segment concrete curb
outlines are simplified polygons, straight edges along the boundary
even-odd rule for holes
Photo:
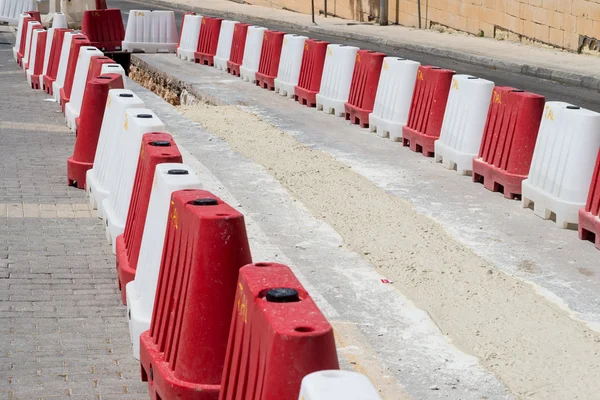
[[[343,39],[352,39],[374,44],[391,46],[397,49],[404,49],[425,54],[441,57],[456,61],[466,62],[481,67],[539,78],[570,86],[580,87],[600,92],[600,77],[576,73],[565,70],[548,69],[544,67],[503,60],[430,46],[371,36],[360,33],[352,33],[340,32],[316,26],[305,25],[276,20],[268,18],[251,16],[236,12],[221,11],[197,6],[189,6],[172,3],[162,0],[146,0],[146,2],[164,7],[187,11],[191,11],[204,15],[217,16],[223,18],[242,21],[258,25],[269,25],[274,24],[278,26],[299,31],[319,33]]]

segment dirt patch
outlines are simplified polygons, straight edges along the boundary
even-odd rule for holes
[[[170,104],[175,106],[180,105],[181,88],[179,87],[178,83],[167,79],[162,75],[136,65],[133,59],[130,68],[129,78],[135,81],[145,88],[150,90],[160,96],[164,100]]]

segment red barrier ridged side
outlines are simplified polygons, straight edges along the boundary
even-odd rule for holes
[[[600,150],[599,150],[596,163],[589,190],[587,202],[585,207],[579,211],[579,227],[578,225],[580,239],[594,241],[596,248],[600,249]]]
[[[64,113],[66,104],[70,101],[70,97],[73,84],[76,67],[79,56],[80,49],[85,46],[90,46],[89,41],[85,35],[81,34],[73,35],[69,55],[65,77],[64,85],[60,90],[60,104]]]
[[[479,154],[473,161],[473,181],[483,183],[486,189],[496,192],[502,192],[506,198],[512,199],[521,195],[521,183],[528,175],[545,102],[545,97],[509,87],[496,87],[493,93]]]
[[[39,22],[34,18],[30,16],[23,19],[22,27],[20,44],[19,49],[17,53],[17,65],[22,66],[23,59],[25,51],[27,39],[27,33],[30,22]]]
[[[115,62],[110,57],[104,56],[93,56],[90,60],[90,66],[88,72],[87,79],[86,77],[86,82],[97,77],[101,75],[102,66],[105,64],[114,64]]]
[[[324,41],[313,39],[307,39],[305,42],[298,84],[295,88],[295,100],[304,105],[311,107],[316,107],[316,96],[319,92],[327,49],[329,43]]]
[[[43,73],[43,69],[46,47],[47,31],[43,31],[38,33],[38,39],[36,45],[36,59],[31,61],[35,64],[34,65],[33,73],[31,77],[31,87],[34,89],[40,89],[40,81],[39,76]]]
[[[140,360],[143,380],[148,382],[151,399],[182,399],[217,400],[219,393],[239,269],[251,261],[243,215],[209,192],[198,190],[175,191],[172,196],[151,324],[151,328],[140,336]]]
[[[121,292],[122,302],[126,305],[126,285],[135,278],[140,249],[152,187],[156,165],[164,163],[182,163],[182,157],[171,135],[167,133],[157,133],[143,134],[142,142],[130,204],[123,234],[118,236],[116,240],[116,263],[118,278],[118,285]]]
[[[32,17],[37,21],[41,23],[42,23],[41,17],[41,13],[38,11],[28,11],[24,13],[31,15],[30,16]]]
[[[122,42],[125,36],[125,31],[120,9],[102,9],[98,10],[88,10],[84,12],[81,32],[88,37],[91,46],[93,46],[104,52],[120,51],[122,48]]]
[[[197,49],[195,53],[195,62],[204,65],[214,66],[214,57],[216,53],[222,20],[221,18],[203,17],[202,19],[199,39]]]
[[[235,76],[240,76],[240,69],[243,59],[245,45],[248,27],[252,25],[249,24],[239,23],[234,26],[234,31],[232,39],[232,44],[230,52],[230,58],[227,64],[227,72]]]
[[[267,30],[264,33],[259,66],[256,76],[256,85],[269,90],[274,90],[274,81],[277,77],[283,41],[285,33],[276,31]]]
[[[229,337],[226,360],[219,400],[234,400],[239,399],[268,400],[297,399],[303,377],[310,373],[322,370],[339,369],[338,360],[332,327],[290,269],[285,265],[269,263],[258,263],[243,267],[240,271],[236,298]]]
[[[386,55],[378,52],[367,50],[359,50],[357,53],[348,102],[345,103],[345,113],[346,120],[350,120],[352,124],[357,124],[366,129],[369,124],[369,115],[373,110],[374,103],[382,67],[383,61]]]
[[[56,80],[60,61],[60,57],[65,34],[67,32],[71,32],[71,29],[63,28],[54,28],[54,34],[50,51],[48,64],[46,73],[43,78],[43,90],[48,94],[53,95],[52,83]]]

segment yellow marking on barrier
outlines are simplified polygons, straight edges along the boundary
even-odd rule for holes
[[[384,61],[383,64],[383,70],[387,70],[386,71],[388,70],[388,65],[387,61]]]
[[[146,13],[137,11],[134,14],[134,16],[138,17],[138,16],[142,17],[146,15],[144,14]]]
[[[359,63],[360,63],[360,55],[358,52],[356,55],[356,62]]]
[[[332,49],[328,47],[327,50],[327,54],[328,56],[332,56]]]
[[[93,13],[92,11],[92,16],[95,17],[99,17],[101,16],[100,12],[96,11],[94,11]]]
[[[170,218],[176,230],[178,229],[178,213],[177,208],[174,208],[171,214]],[[173,205],[173,202],[172,203]]]
[[[309,44],[305,43],[305,50],[308,50],[308,45]]]
[[[155,178],[154,178],[152,187],[155,188],[156,188],[157,184],[157,178],[155,175]]]
[[[284,38],[283,43],[283,45],[287,45],[287,38]]]
[[[267,37],[266,33],[267,32],[263,33],[263,40],[266,41],[268,40]]]
[[[239,295],[238,294],[237,309],[239,314],[243,319],[245,324],[246,322],[247,324],[247,302],[245,293],[243,287],[241,283],[238,283]]]
[[[458,81],[456,79],[452,79],[452,89],[459,90],[459,88]]]
[[[418,70],[417,77],[418,80],[423,81],[424,79],[424,78],[423,74],[421,70]]]
[[[493,97],[492,101],[495,103],[500,104],[502,104],[501,99],[501,94],[497,92],[494,89],[493,93]]]
[[[554,121],[554,117],[552,109],[551,110],[550,106],[546,105],[546,111],[544,114],[544,118],[551,121]]]
[[[124,127],[125,131],[128,131],[128,118],[126,114],[125,118]]]
[[[206,22],[205,18],[202,18],[202,24],[205,25],[206,23]]]
[[[109,108],[111,105],[111,98],[112,97],[108,96],[106,104],[106,108]]]

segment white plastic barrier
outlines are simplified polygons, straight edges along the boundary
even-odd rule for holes
[[[56,79],[52,84],[53,95],[56,101],[60,103],[60,89],[64,86],[65,80],[68,61],[70,53],[72,40],[73,36],[77,35],[80,33],[73,31],[65,33],[61,50],[58,69]]]
[[[148,53],[155,53],[160,52],[175,53],[178,43],[177,29],[175,23],[175,16],[173,11],[130,10],[124,41],[122,45],[123,51],[131,52],[142,51]]]
[[[298,83],[305,41],[309,38],[293,34],[285,34],[283,42],[277,77],[274,81],[275,92],[283,96],[290,98],[294,98],[295,87]]]
[[[544,219],[549,219],[554,213],[556,224],[562,228],[568,228],[570,224],[578,224],[578,210],[585,207],[600,142],[600,114],[595,112],[562,102],[547,102],[545,108],[536,143],[528,178],[522,182],[522,207],[528,207],[533,203],[534,213]]]
[[[33,31],[37,29],[42,29],[43,27],[39,22],[35,21],[28,24],[28,27],[26,36],[26,40],[25,51],[23,55],[22,63],[22,67],[25,72],[30,56],[32,46],[31,46],[33,35]]]
[[[184,18],[182,31],[179,46],[177,47],[176,54],[180,59],[195,62],[195,53],[197,49],[203,18],[201,15],[185,15]]]
[[[368,377],[356,372],[337,370],[326,370],[312,373],[303,378],[300,391],[299,400],[345,400],[349,399],[364,400],[382,400],[378,392],[371,382]]]
[[[66,17],[68,21],[76,23],[82,21],[84,12],[88,10],[95,10],[95,0],[60,0],[60,10]]]
[[[494,82],[467,75],[454,75],[445,111],[440,137],[435,143],[435,160],[442,163],[446,169],[456,169],[459,174],[466,175],[472,172],[474,158],[478,156],[494,87]]]
[[[420,63],[410,60],[394,57],[385,57],[381,72],[374,105],[373,112],[369,114],[369,128],[371,132],[376,132],[377,135],[384,138],[388,137],[394,141],[399,141],[402,137],[402,129],[407,124],[417,73]]]
[[[111,63],[107,64],[103,64],[101,67],[101,75],[104,74],[119,74],[122,76],[123,82],[123,86],[126,90],[127,88],[126,77],[126,73],[122,66],[119,64],[114,63]]]
[[[138,109],[145,106],[143,101],[136,95],[132,91],[124,89],[114,89],[109,91],[101,129],[95,155],[93,168],[87,171],[86,176],[86,191],[92,208],[98,210],[98,217],[104,218],[101,205],[108,196],[112,188],[112,185],[118,172],[114,167],[116,163],[116,158],[120,144],[120,140],[124,126],[126,110],[135,108]]]
[[[31,87],[32,81],[32,77],[34,73],[35,69],[36,59],[38,56],[37,51],[39,34],[46,31],[43,28],[41,29],[35,29],[32,33],[32,39],[30,55],[30,60],[28,70],[27,68],[26,73],[27,81]]]
[[[17,59],[17,54],[20,48],[20,45],[23,28],[23,19],[29,16],[28,14],[22,13],[19,16],[17,27],[15,42],[15,46],[13,48],[13,56],[16,61]]]
[[[56,13],[52,23],[52,27],[48,29],[47,37],[46,42],[46,49],[44,58],[43,71],[39,78],[41,88],[43,85],[43,76],[47,74],[50,53],[51,53],[54,35],[55,28],[66,28],[68,27],[65,15],[62,13]]]
[[[154,178],[154,182],[148,205],[148,210],[145,222],[135,279],[126,285],[127,306],[128,310],[130,335],[133,346],[133,356],[139,360],[139,349],[140,335],[150,327],[155,295],[159,274],[171,197],[171,194],[175,191],[186,189],[202,189],[201,183],[193,169],[183,164],[166,163],[157,165]]]
[[[226,20],[221,21],[221,25],[216,53],[213,59],[215,67],[220,70],[227,71],[227,63],[230,58],[230,54],[235,26],[235,25],[239,23],[238,21]]]
[[[356,58],[356,54],[359,49],[357,47],[335,44],[331,44],[327,46],[327,55],[325,59],[320,91],[316,96],[317,110],[322,110],[326,113],[338,116],[345,116],[345,104],[348,100]]]
[[[103,52],[96,48],[89,46],[85,46],[80,49],[79,55],[77,61],[70,98],[70,100],[65,107],[65,117],[68,127],[74,132],[76,132],[76,120],[79,116],[88,75],[91,65],[91,58],[95,56],[103,56]]]
[[[264,33],[267,29],[262,27],[254,26],[250,26],[248,29],[246,39],[242,64],[240,67],[240,78],[251,83],[256,83],[256,72],[258,71],[262,48]]]
[[[0,23],[7,23],[10,25],[18,25],[20,18],[21,14],[27,11],[37,11],[37,4],[35,0],[0,0]]]
[[[165,132],[165,127],[161,120],[150,109],[128,109],[125,114],[124,128],[120,136],[120,141],[117,153],[113,159],[116,173],[113,175],[114,185],[108,196],[102,203],[108,241],[113,245],[113,253],[116,253],[116,239],[124,230],[130,203],[140,151],[143,134],[153,132]]]

